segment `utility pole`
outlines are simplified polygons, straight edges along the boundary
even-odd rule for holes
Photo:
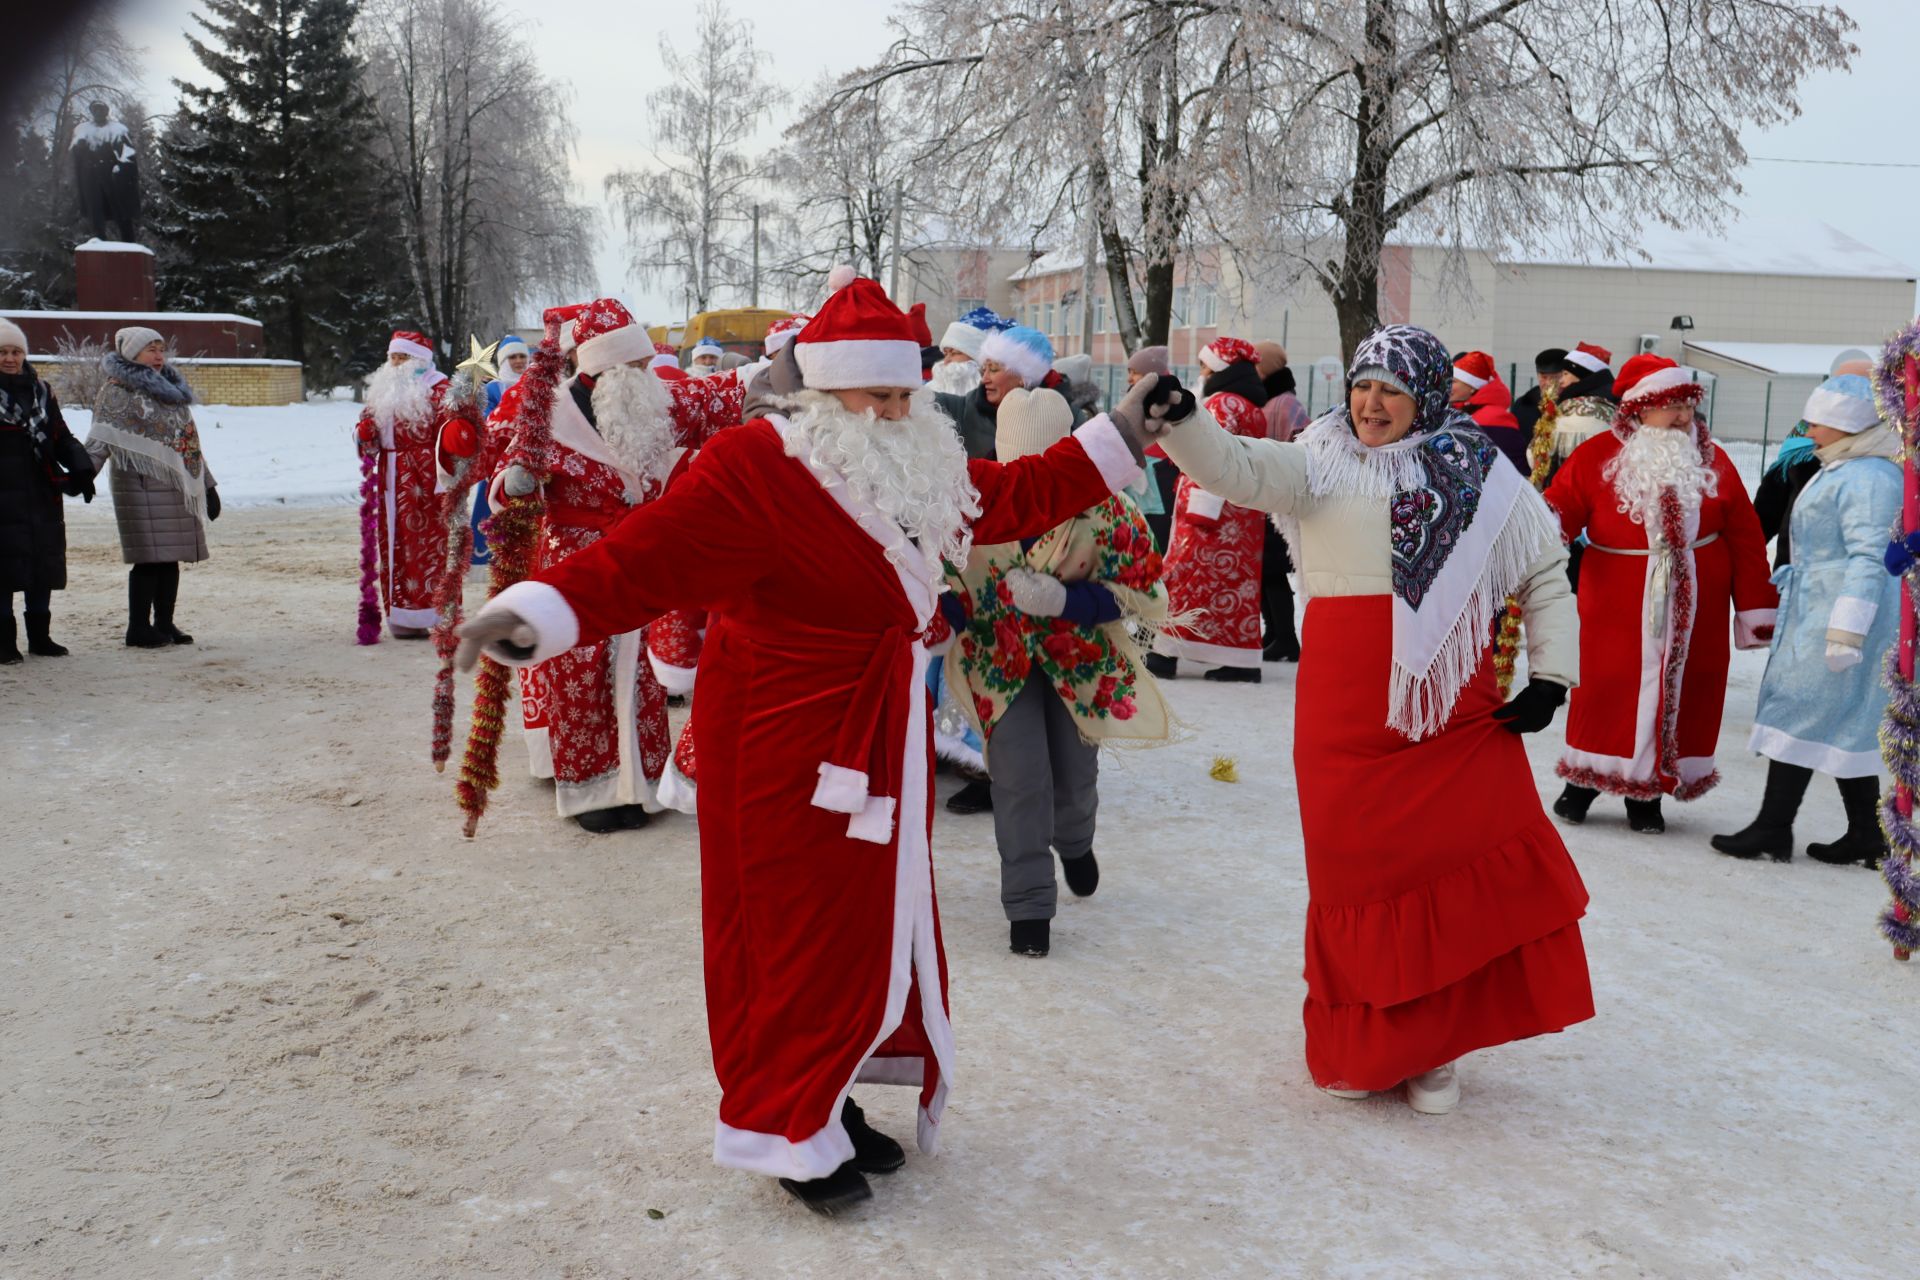
[[[760,304],[760,279],[761,257],[760,228],[761,206],[757,203],[751,206],[752,221],[752,267],[750,305],[756,309]]]
[[[903,181],[897,179],[895,184],[892,217],[892,248],[893,252],[890,276],[889,294],[897,303],[900,296],[901,243],[902,210],[904,186]]]
[[[1080,287],[1082,305],[1081,348],[1083,354],[1092,355],[1094,336],[1094,313],[1093,292],[1095,276],[1094,264],[1098,243],[1098,223],[1089,208]]]

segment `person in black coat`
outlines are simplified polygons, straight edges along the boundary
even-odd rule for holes
[[[1561,369],[1567,353],[1562,348],[1547,348],[1537,353],[1535,363],[1536,385],[1513,399],[1512,412],[1520,429],[1530,440],[1541,411],[1541,400],[1548,383],[1554,380]]]
[[[66,588],[63,495],[94,498],[94,469],[85,449],[67,429],[56,395],[27,362],[26,340],[19,327],[0,319],[0,592],[4,592],[7,607],[0,625],[0,666],[22,662],[12,604],[15,591],[24,595],[24,617],[30,655],[62,657],[69,652],[50,637],[51,592]]]

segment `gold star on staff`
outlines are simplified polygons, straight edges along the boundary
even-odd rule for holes
[[[457,366],[457,372],[471,370],[477,386],[498,378],[498,371],[492,360],[499,344],[497,340],[484,348],[470,334],[470,357]]]

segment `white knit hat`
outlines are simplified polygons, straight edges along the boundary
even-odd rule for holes
[[[116,333],[114,339],[115,348],[122,358],[130,362],[135,361],[145,348],[155,342],[165,342],[164,336],[154,329],[142,326],[129,326],[119,329]]]
[[[11,321],[0,317],[0,347],[16,346],[25,351],[30,351],[30,347],[22,330]]]
[[[1058,392],[1045,388],[1022,388],[1010,389],[1001,399],[996,416],[995,457],[1001,463],[1010,463],[1020,458],[1041,453],[1070,434],[1073,426],[1073,410]]]

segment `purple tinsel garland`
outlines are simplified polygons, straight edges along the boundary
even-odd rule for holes
[[[1920,800],[1920,688],[1900,675],[1897,648],[1888,654],[1882,671],[1890,697],[1879,737],[1883,759],[1897,786],[1882,802],[1881,817],[1890,852],[1882,861],[1881,872],[1894,901],[1880,915],[1880,931],[1896,947],[1920,952],[1920,882],[1914,875],[1914,858],[1920,851],[1920,833],[1911,817],[1901,815],[1897,802],[1900,786],[1909,796]],[[1909,359],[1920,361],[1920,321],[1898,332],[1886,345],[1873,375],[1874,388],[1882,418],[1899,428],[1905,466],[1913,466],[1920,425],[1906,411],[1905,365]],[[1920,600],[1920,565],[1908,561],[1904,576],[1903,609],[1909,600]],[[1893,531],[1896,540],[1906,532],[1903,527]]]
[[[380,640],[381,614],[376,591],[377,565],[377,487],[375,454],[370,450],[363,449],[361,453],[361,577],[356,640],[359,645],[372,645]]]

